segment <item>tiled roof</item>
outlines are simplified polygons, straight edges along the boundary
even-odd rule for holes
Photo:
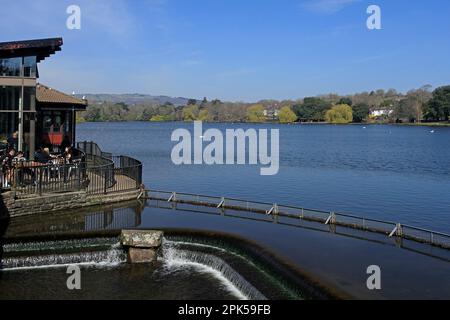
[[[87,104],[87,100],[82,100],[70,95],[68,95],[56,90],[41,84],[37,84],[36,91],[36,97],[37,101],[41,103],[60,104],[72,105],[80,107],[86,107],[88,103]]]

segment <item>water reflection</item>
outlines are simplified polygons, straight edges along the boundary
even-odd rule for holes
[[[122,203],[118,205],[107,206],[88,208],[81,210],[66,211],[55,213],[51,213],[18,217],[12,218],[6,232],[5,237],[10,238],[14,238],[56,233],[62,233],[67,232],[71,233],[110,230],[116,230],[139,227],[141,224],[141,218],[145,205],[143,202],[136,201]]]

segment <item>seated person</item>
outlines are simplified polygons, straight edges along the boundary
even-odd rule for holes
[[[2,167],[2,169],[5,181],[4,180],[5,187],[8,187],[12,180],[13,176],[13,170],[12,170],[14,166],[13,161],[16,155],[16,151],[14,149],[10,149],[8,153],[1,163]]]
[[[38,148],[35,153],[34,156],[36,162],[41,163],[46,163],[46,160],[45,162],[42,148]]]
[[[43,148],[39,148],[37,152],[36,150],[35,157],[35,161],[41,163],[46,164],[50,162],[53,158],[50,154],[49,149],[47,148],[41,149]]]
[[[18,148],[18,132],[14,132],[7,140],[8,148],[13,149],[14,149]]]
[[[25,157],[23,152],[22,151],[18,151],[15,156],[12,160],[12,165],[16,168],[17,172],[17,176],[16,177],[17,179],[16,184],[20,185],[24,185],[25,181],[25,177],[30,177],[33,181],[35,176],[33,171],[28,167],[27,159]]]
[[[66,149],[71,147],[71,144],[70,139],[68,135],[65,135],[62,141],[60,146],[60,150],[66,150]]]
[[[3,159],[2,164],[2,168],[7,167],[5,168],[10,168],[12,167],[13,159],[14,159],[16,155],[16,151],[14,149],[10,149],[7,154],[5,158]]]
[[[63,152],[63,157],[66,164],[68,164],[72,163],[73,159],[73,152],[71,148],[70,147],[66,147],[65,150],[64,154]]]
[[[14,158],[12,159],[12,163],[13,165],[22,164],[28,161],[27,160],[25,157],[23,152],[22,151],[18,151]]]

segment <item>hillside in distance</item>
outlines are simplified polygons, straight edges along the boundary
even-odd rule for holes
[[[170,103],[176,106],[182,106],[186,105],[189,99],[181,97],[157,96],[142,94],[77,94],[76,96],[80,98],[84,97],[91,103],[101,102],[118,103],[124,103],[131,106],[134,105],[139,105],[151,103],[158,104],[163,104]]]

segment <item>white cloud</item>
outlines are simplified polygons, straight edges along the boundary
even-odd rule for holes
[[[353,4],[362,1],[360,0],[307,0],[302,2],[301,7],[305,9],[316,13],[327,14],[333,14],[338,12],[342,10],[346,7]]]

